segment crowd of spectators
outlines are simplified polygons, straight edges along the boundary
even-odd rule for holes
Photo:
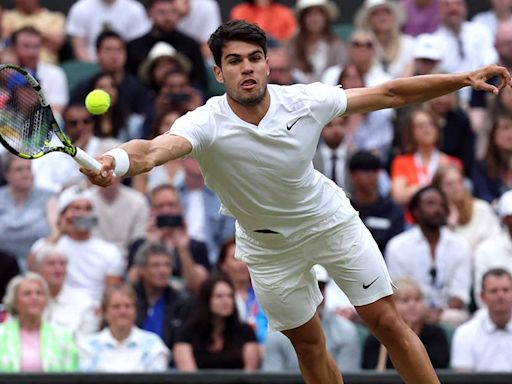
[[[285,336],[271,331],[253,290],[247,266],[236,258],[235,219],[220,214],[221,202],[206,184],[194,158],[175,160],[136,177],[117,180],[108,188],[90,187],[70,156],[55,153],[33,161],[16,158],[0,146],[0,372],[123,372],[194,371],[205,368],[298,372],[299,367],[291,344]],[[323,130],[312,165],[344,189],[379,246],[397,288],[396,301],[399,312],[424,343],[435,367],[469,371],[512,371],[512,88],[505,88],[498,96],[465,89],[420,105],[335,118]],[[75,0],[67,15],[41,7],[40,0],[13,0],[14,7],[1,12],[0,62],[22,65],[40,81],[59,123],[75,144],[94,157],[132,138],[152,138],[168,131],[176,119],[222,93],[210,74],[214,64],[206,40],[222,21],[219,1],[209,0]],[[291,7],[274,0],[239,1],[227,15],[257,23],[268,33],[269,82],[284,85],[317,81],[346,88],[370,87],[398,77],[469,71],[494,62],[512,70],[512,0],[489,0],[489,9],[468,19],[467,0],[363,0],[350,25],[338,22],[343,3],[330,0],[299,0]],[[327,337],[327,347],[344,371],[393,369],[386,350],[366,329],[349,302],[319,264],[313,268],[325,301],[317,308]],[[83,105],[84,96],[95,87],[108,92],[112,102],[107,114],[92,116]]]

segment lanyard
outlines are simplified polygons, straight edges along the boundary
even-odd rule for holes
[[[420,186],[423,186],[429,184],[435,171],[438,169],[440,160],[440,155],[439,151],[435,150],[432,154],[429,161],[428,165],[423,164],[423,161],[419,153],[417,151],[414,155],[414,162],[417,174],[418,181]]]

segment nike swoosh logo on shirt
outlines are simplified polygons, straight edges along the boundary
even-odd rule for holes
[[[290,131],[295,124],[302,118],[300,117],[296,120],[290,125],[286,124],[288,125],[286,127],[288,131]]]

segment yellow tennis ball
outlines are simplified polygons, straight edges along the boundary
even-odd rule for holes
[[[95,89],[86,96],[85,103],[86,108],[91,114],[98,115],[105,113],[109,109],[110,105],[110,97],[108,93],[103,90],[99,89]]]

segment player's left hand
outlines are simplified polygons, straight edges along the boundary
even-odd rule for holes
[[[496,95],[506,86],[512,86],[512,79],[510,74],[506,68],[498,65],[493,64],[481,68],[474,71],[470,72],[469,76],[470,82],[471,87],[476,90],[481,90],[493,93]],[[487,80],[496,76],[500,78],[500,82],[497,86],[487,83]]]

